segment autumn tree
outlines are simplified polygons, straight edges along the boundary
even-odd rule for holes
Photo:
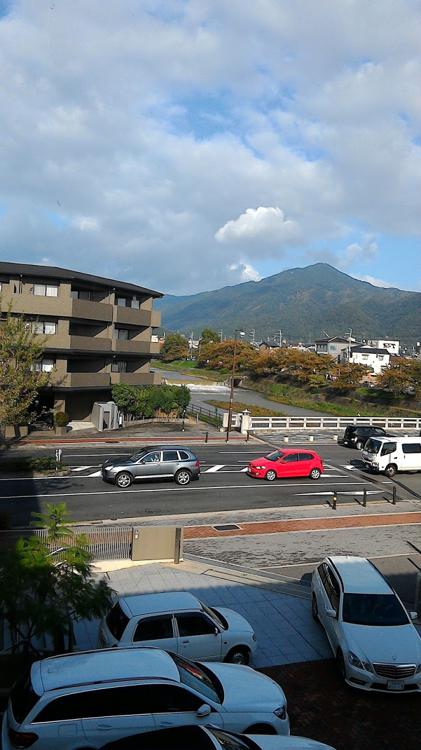
[[[204,328],[201,333],[200,340],[200,345],[203,346],[209,344],[220,342],[220,338],[218,332],[211,328]]]
[[[335,365],[331,372],[332,380],[330,387],[334,390],[340,392],[347,392],[356,388],[360,385],[361,381],[368,372],[368,368],[360,364],[345,363],[341,364]]]
[[[248,343],[238,340],[232,339],[212,344],[210,343],[202,347],[198,355],[198,366],[231,371],[234,353],[234,347],[236,347],[236,367],[237,371],[242,371],[247,370],[252,360],[256,355],[255,349]]]
[[[12,314],[11,308],[0,320],[0,426],[25,424],[30,421],[34,402],[39,390],[47,385],[49,381],[49,374],[37,370],[36,365],[43,353],[43,340],[33,332],[32,326],[21,316]]]
[[[391,392],[395,398],[399,398],[410,393],[418,395],[421,393],[421,363],[416,360],[407,359],[400,357],[395,357],[389,367],[385,369],[379,377],[377,382],[381,389]]]
[[[186,359],[189,355],[189,348],[188,343],[185,337],[178,333],[167,333],[164,343],[161,349],[162,360],[165,362],[169,362],[181,359]]]

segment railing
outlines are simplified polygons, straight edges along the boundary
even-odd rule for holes
[[[87,538],[88,550],[92,555],[94,561],[114,559],[130,559],[132,542],[132,526],[84,526],[74,528],[75,534],[82,534]],[[47,535],[47,529],[29,529],[0,531],[0,545],[11,546],[20,538],[25,537],[36,536],[45,539]],[[66,545],[73,546],[77,543],[74,537],[63,537],[54,544],[49,545],[52,555],[59,563],[62,558],[61,548]]]
[[[187,413],[191,415],[196,417],[196,421],[202,421],[213,425],[219,428],[222,424],[222,418],[219,413],[217,406],[212,409],[191,404],[186,409]]]
[[[369,425],[381,427],[388,429],[401,430],[421,430],[421,418],[415,417],[362,417],[358,416],[348,417],[337,417],[333,416],[319,417],[306,416],[300,417],[293,416],[289,417],[258,417],[248,416],[248,430],[253,431],[277,431],[287,429],[332,429],[336,430],[343,429],[349,425]]]

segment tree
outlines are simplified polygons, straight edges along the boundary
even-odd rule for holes
[[[392,393],[395,398],[400,398],[406,395],[419,395],[421,392],[421,363],[416,360],[411,360],[400,357],[395,357],[392,361],[391,365],[382,372],[378,379],[378,383],[379,387]]]
[[[359,364],[345,363],[335,365],[332,370],[331,373],[333,379],[329,385],[330,388],[338,392],[347,392],[357,388],[360,384],[362,379],[367,375],[368,369],[366,366]]]
[[[180,359],[186,359],[189,355],[189,348],[188,343],[184,336],[178,333],[167,333],[164,343],[161,349],[162,360],[166,362],[174,361]]]
[[[202,347],[198,356],[198,362],[199,366],[206,367],[213,369],[231,370],[235,343],[233,339],[222,342],[210,343]],[[247,369],[252,358],[256,356],[255,349],[248,343],[237,339],[236,346],[236,356],[237,370],[240,371]]]
[[[111,605],[113,593],[105,580],[95,580],[92,574],[92,557],[88,550],[86,538],[82,535],[76,535],[68,525],[69,519],[65,504],[47,505],[45,513],[34,514],[37,526],[41,524],[46,530],[46,535],[19,539],[13,548],[2,552],[0,560],[0,614],[9,627],[13,650],[39,653],[34,641],[49,635],[53,640],[56,651],[72,650],[74,643],[73,623],[77,620],[99,618],[106,613]]]
[[[201,346],[211,343],[216,343],[220,341],[220,338],[218,332],[211,328],[206,328],[202,330],[200,338],[200,342]]]
[[[0,425],[21,425],[30,421],[34,402],[39,390],[47,385],[49,381],[49,373],[37,371],[35,367],[43,352],[43,344],[34,333],[31,327],[22,316],[13,315],[10,307],[5,317],[0,320]]]

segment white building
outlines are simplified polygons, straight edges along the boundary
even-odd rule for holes
[[[371,340],[368,342],[370,346],[375,348],[386,349],[391,354],[395,356],[399,356],[400,344],[399,340],[381,339],[376,340]]]
[[[378,347],[374,347],[362,345],[351,347],[349,361],[348,358],[348,352],[345,350],[342,355],[343,361],[348,361],[353,364],[357,364],[364,365],[372,369],[375,375],[381,374],[384,369],[390,365],[390,352],[384,348]]]

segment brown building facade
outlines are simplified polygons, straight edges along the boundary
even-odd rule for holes
[[[163,297],[161,293],[132,284],[60,268],[7,262],[0,262],[0,286],[1,312],[6,312],[11,304],[13,313],[22,314],[43,340],[44,354],[37,366],[44,371],[51,371],[51,386],[40,396],[45,405],[57,411],[66,411],[71,419],[89,419],[94,401],[108,401],[111,397],[111,386],[117,383],[144,385],[160,382],[160,377],[150,372],[150,358],[159,354],[159,344],[151,342],[152,328],[160,326],[160,313],[153,310],[153,299]]]

